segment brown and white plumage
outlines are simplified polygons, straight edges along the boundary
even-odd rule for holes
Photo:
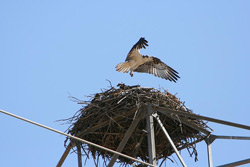
[[[156,76],[167,80],[176,82],[178,80],[179,76],[178,77],[178,72],[164,63],[159,59],[155,57],[144,56],[140,54],[140,49],[144,48],[145,50],[147,45],[148,47],[148,41],[145,40],[145,38],[140,38],[138,42],[134,45],[128,54],[126,59],[124,63],[121,63],[116,66],[116,70],[120,72],[128,73],[130,71],[131,78],[133,76],[133,72],[137,72],[146,73],[152,74]]]

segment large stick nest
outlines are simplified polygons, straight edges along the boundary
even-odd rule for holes
[[[89,101],[81,101],[73,97],[80,104],[84,105],[72,118],[66,119],[71,125],[68,130],[69,135],[70,134],[114,150],[116,150],[139,110],[144,106],[148,104],[159,106],[174,110],[191,113],[192,111],[185,106],[177,97],[164,90],[163,92],[153,88],[145,88],[138,85],[134,86],[128,86],[124,84],[118,84],[118,88],[111,86],[111,88],[103,90],[101,93],[97,93],[91,97]],[[158,112],[159,117],[167,131],[171,137],[176,147],[180,150],[187,148],[191,156],[194,155],[196,161],[197,159],[196,143],[202,141],[207,134],[205,134],[193,128],[195,126],[206,131],[209,133],[211,129],[201,120],[178,116],[174,114],[167,116]],[[138,124],[128,141],[122,152],[123,153],[147,162],[149,161],[148,152],[148,146],[146,126],[146,120],[144,117]],[[156,155],[157,160],[165,160],[174,152],[165,135],[157,122],[154,120],[155,135]],[[92,156],[97,166],[98,164],[99,157],[103,158],[105,164],[114,155],[111,153],[87,144],[82,143],[80,146],[87,157]],[[121,164],[126,165],[134,163],[130,160],[119,156],[118,160]],[[193,126],[191,127],[185,124],[181,121],[191,122]],[[71,139],[67,138],[65,142],[66,146]]]

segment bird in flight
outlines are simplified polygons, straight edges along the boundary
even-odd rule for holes
[[[121,63],[116,66],[116,71],[126,73],[130,72],[131,77],[133,77],[133,72],[148,73],[167,80],[175,82],[180,78],[178,75],[179,73],[169,66],[164,63],[159,59],[155,57],[150,57],[147,55],[143,55],[140,53],[140,49],[144,48],[145,50],[147,45],[148,47],[148,41],[144,38],[140,38],[139,40],[132,48],[129,52],[126,59],[124,63]]]

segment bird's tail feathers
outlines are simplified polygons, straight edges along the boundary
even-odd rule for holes
[[[123,62],[125,63],[121,63],[116,66],[116,71],[120,72],[127,73],[129,72],[130,68],[131,67],[130,62]]]

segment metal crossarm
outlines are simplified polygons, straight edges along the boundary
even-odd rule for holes
[[[155,113],[152,115],[155,119],[156,117],[156,119],[159,124],[161,128],[165,134],[172,147],[177,155],[177,156],[182,164],[184,166],[182,167],[187,167],[187,166],[179,153],[178,149],[177,149],[168,133],[162,123],[160,119],[159,118],[158,114],[156,113]]]
[[[237,140],[250,140],[250,137],[244,136],[225,136],[215,135],[211,135],[215,137],[215,139],[224,139]]]
[[[240,128],[248,130],[250,130],[250,126],[245,125],[232,122],[218,119],[213,118],[204,116],[198,115],[191,113],[183,112],[181,111],[173,110],[166,108],[156,106],[152,106],[152,108],[156,111],[161,111],[161,113],[171,113],[176,114],[182,116],[193,118],[204,120],[206,120],[212,122],[221,124],[234,127]]]
[[[246,164],[250,163],[250,158],[248,159],[247,159],[235,162],[223,165],[219,166],[216,167],[233,167]]]

